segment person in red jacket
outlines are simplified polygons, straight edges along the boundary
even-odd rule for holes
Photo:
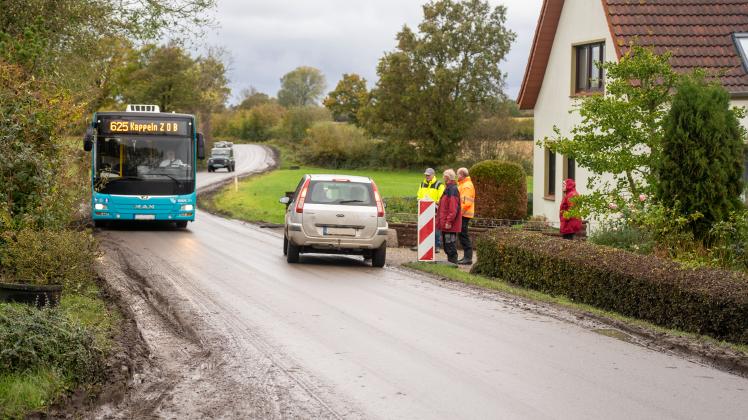
[[[563,188],[564,195],[560,207],[560,232],[563,238],[571,240],[577,232],[582,229],[582,220],[576,217],[566,218],[565,213],[573,208],[573,204],[570,199],[580,194],[576,191],[576,185],[574,179],[566,179]]]
[[[458,255],[456,243],[458,234],[462,228],[462,215],[460,197],[456,179],[456,172],[452,169],[448,169],[443,172],[444,182],[446,187],[440,199],[436,219],[436,228],[442,232],[442,243],[449,262],[456,264],[458,261]]]

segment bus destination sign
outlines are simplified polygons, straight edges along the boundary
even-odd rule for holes
[[[100,134],[107,135],[135,134],[152,135],[163,135],[186,136],[190,135],[190,127],[187,120],[169,119],[137,118],[118,118],[103,118],[99,121],[98,130]]]

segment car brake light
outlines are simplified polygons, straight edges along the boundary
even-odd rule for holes
[[[377,217],[384,217],[384,206],[376,184],[372,180],[372,185],[375,199],[377,208]]]
[[[299,196],[297,200],[295,211],[298,213],[302,213],[303,211],[303,207],[308,188],[310,181],[309,177],[303,185],[300,191]]]
[[[348,179],[336,179],[338,178],[331,180],[334,182],[350,182],[350,180]]]

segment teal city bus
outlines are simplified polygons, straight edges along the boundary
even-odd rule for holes
[[[178,228],[185,228],[188,222],[195,220],[196,198],[196,166],[198,159],[204,159],[204,145],[203,134],[196,132],[194,115],[159,112],[157,105],[128,105],[126,112],[96,112],[84,138],[84,150],[92,152],[91,184],[92,188],[91,213],[94,224],[98,227],[104,226],[113,221],[153,221],[174,222]]]

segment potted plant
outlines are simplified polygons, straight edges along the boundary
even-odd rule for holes
[[[61,284],[45,284],[22,283],[8,282],[4,277],[0,279],[0,302],[10,302],[23,303],[36,306],[40,308],[47,306],[55,306],[59,303],[63,287]]]

